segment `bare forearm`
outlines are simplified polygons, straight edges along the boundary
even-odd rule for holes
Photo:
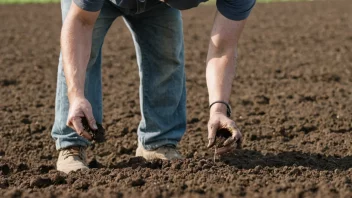
[[[210,45],[208,57],[209,59],[207,63],[206,76],[209,95],[209,102],[211,103],[217,101],[222,101],[229,102],[232,87],[232,83],[235,75],[235,52],[229,52],[225,54],[218,56],[216,54],[216,50],[212,50]],[[215,105],[210,111],[215,111],[226,112],[226,106],[219,104],[221,105]]]
[[[61,48],[62,52],[63,62],[64,71],[68,88],[68,95],[69,99],[73,97],[79,96],[84,97],[84,90],[85,78],[87,66],[90,56],[92,40],[92,33],[97,13],[91,13],[87,16],[80,10],[73,4],[67,17],[63,25],[61,33]]]
[[[217,13],[212,30],[210,42],[208,51],[207,64],[206,76],[209,95],[209,104],[219,100],[223,101],[228,103],[229,101],[232,87],[232,83],[235,75],[235,71],[237,55],[237,44],[241,33],[244,27],[245,20],[241,21],[233,21],[226,18],[219,13]],[[216,112],[225,113],[226,111],[226,106],[222,104],[216,104],[212,106],[210,111],[211,115]]]
[[[68,88],[68,96],[75,95],[79,95],[84,96],[84,87],[86,70],[89,59],[90,54],[91,42],[91,31],[84,31],[85,28],[83,26],[78,20],[71,20],[63,25],[61,36],[61,46],[64,65],[64,70],[67,84]]]

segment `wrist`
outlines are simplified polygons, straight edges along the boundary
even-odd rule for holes
[[[210,116],[214,115],[215,114],[219,114],[219,113],[224,115],[228,117],[232,116],[231,115],[231,108],[227,102],[221,101],[216,101],[210,104]]]
[[[68,98],[70,102],[77,98],[85,98],[84,93],[84,92],[85,91],[74,88],[69,88],[68,91]]]
[[[225,105],[221,103],[216,103],[215,105],[214,103],[210,109],[210,115],[217,113],[222,113],[226,115],[227,109],[226,105]]]

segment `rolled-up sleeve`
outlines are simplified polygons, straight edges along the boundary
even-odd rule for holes
[[[227,18],[229,19],[238,21],[246,19],[249,15],[256,2],[256,0],[217,0],[217,3],[216,1],[218,11]]]
[[[105,0],[73,0],[73,1],[77,6],[86,11],[94,12],[98,11],[103,7],[104,1]]]

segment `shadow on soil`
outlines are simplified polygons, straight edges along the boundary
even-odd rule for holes
[[[244,149],[242,150],[238,150],[233,154],[228,155],[221,157],[221,161],[226,164],[241,169],[254,169],[259,166],[262,167],[290,167],[294,166],[296,167],[316,169],[320,171],[324,170],[328,171],[332,171],[337,169],[342,170],[347,170],[352,168],[352,156],[347,156],[343,157],[339,156],[329,156],[313,153],[305,153],[298,151],[282,152],[277,154],[271,153],[263,154],[257,151]],[[195,159],[189,158],[179,161],[179,160],[168,162],[169,161],[157,160],[147,161],[140,157],[131,157],[129,159],[110,164],[106,167],[101,165],[100,163],[96,164],[93,160],[90,164],[90,168],[118,168],[118,169],[131,167],[134,169],[138,167],[156,169],[161,169],[164,167],[175,166],[182,166],[182,164],[186,166],[190,163],[194,163],[194,159],[199,162],[204,160],[213,163],[211,159]]]
[[[335,169],[346,170],[352,167],[352,156],[347,156],[343,157],[337,156],[326,156],[321,154],[309,153],[305,153],[298,151],[283,152],[278,154],[268,153],[264,155],[258,151],[248,150],[240,150],[233,155],[229,155],[222,158],[225,163],[232,166],[243,169],[251,169],[257,166],[279,167],[288,166],[301,166],[314,169],[321,170],[326,170],[330,171]]]

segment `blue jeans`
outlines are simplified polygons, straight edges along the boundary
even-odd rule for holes
[[[136,14],[131,14],[118,8],[106,1],[96,22],[93,32],[92,48],[89,62],[87,67],[84,93],[87,100],[91,103],[94,116],[98,124],[103,122],[101,69],[102,59],[102,45],[106,34],[114,20],[119,16],[123,17],[132,34],[137,56],[137,62],[139,67],[140,83],[140,104],[142,117],[138,129],[138,142],[142,144],[146,150],[152,150],[164,145],[176,145],[180,140],[186,129],[186,97],[184,63],[184,51],[182,21],[180,11],[169,7],[163,3],[154,6],[146,11]],[[61,149],[73,146],[88,146],[91,142],[80,136],[73,130],[66,125],[69,108],[69,103],[67,95],[67,86],[63,68],[62,56],[60,55],[58,70],[55,115],[55,119],[52,131],[52,136],[56,142],[56,149]],[[63,21],[68,12],[72,0],[61,0],[62,15]]]

